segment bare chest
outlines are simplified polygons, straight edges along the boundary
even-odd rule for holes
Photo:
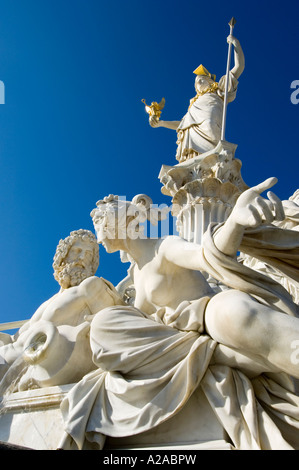
[[[185,269],[176,267],[169,267],[165,271],[164,267],[150,263],[140,270],[136,269],[134,275],[136,295],[135,302],[136,307],[150,314],[154,312],[158,308],[167,306],[175,309],[183,300],[194,300],[206,294],[211,290],[205,279],[200,272]]]

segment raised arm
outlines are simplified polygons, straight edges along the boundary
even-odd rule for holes
[[[169,236],[162,240],[158,251],[162,258],[171,263],[181,268],[193,270],[203,270],[202,262],[202,258],[201,247],[199,244],[193,242],[189,242],[177,236]]]
[[[269,224],[274,220],[282,220],[285,218],[282,203],[278,197],[273,193],[269,191],[267,195],[269,199],[261,197],[262,192],[272,187],[277,182],[277,178],[269,178],[263,182],[245,191],[239,197],[233,210],[224,225],[220,227],[214,236],[214,241],[216,248],[224,254],[235,258],[240,246],[246,228],[254,228],[264,224]],[[179,237],[173,236],[169,236],[162,240],[159,249],[159,254],[174,265],[187,269],[198,270],[205,270],[202,255],[202,249],[199,244],[187,241]]]
[[[245,66],[245,59],[243,51],[239,41],[233,36],[229,35],[227,39],[227,43],[232,43],[234,47],[234,66],[231,70],[231,72],[237,79],[240,77],[244,70]]]
[[[269,178],[263,182],[247,190],[240,195],[230,215],[224,225],[215,233],[214,240],[216,246],[223,254],[235,257],[240,245],[246,228],[254,228],[264,224],[269,224],[274,220],[284,220],[284,212],[282,203],[278,197],[270,191],[267,193],[268,199],[261,197],[262,192],[272,187],[277,182],[277,178]]]

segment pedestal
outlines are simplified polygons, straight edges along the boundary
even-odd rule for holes
[[[214,150],[210,151],[174,166],[163,165],[160,171],[159,178],[163,185],[161,193],[172,197],[172,215],[177,218],[177,229],[181,237],[189,241],[193,241],[200,244],[203,234],[210,222],[220,223],[225,221],[229,215],[239,195],[248,188],[241,177],[241,161],[235,158],[236,145],[222,140]]]
[[[132,450],[151,449],[178,450],[182,449],[191,450],[228,450],[232,448],[223,429],[203,393],[199,387],[179,413],[160,425],[148,431],[137,435],[119,438],[107,437],[104,450],[116,450],[121,449]],[[13,393],[6,399],[0,414],[0,441],[11,445],[22,446],[30,449],[41,450],[57,450],[64,434],[63,421],[60,409],[60,404],[63,398],[73,385],[57,386]],[[83,450],[96,450],[93,444],[86,442]],[[77,450],[71,447],[66,450]]]

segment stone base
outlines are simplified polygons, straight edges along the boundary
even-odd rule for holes
[[[106,448],[129,449],[180,449],[195,449],[230,448],[230,445],[223,429],[215,415],[200,387],[194,393],[182,410],[173,417],[156,427],[146,432],[133,436],[121,438],[107,438],[106,443]]]
[[[120,438],[106,438],[105,450],[187,450],[228,450],[233,448],[226,437],[223,430],[200,388],[192,396],[186,405],[177,415],[153,429],[138,435]],[[44,388],[11,394],[5,401],[5,405],[0,412],[0,441],[9,445],[21,446],[32,449],[41,450],[57,450],[64,434],[63,429],[63,422],[60,410],[60,402],[73,385],[69,385]],[[86,443],[84,450],[94,450],[94,445]]]
[[[66,385],[39,389],[22,392],[12,393],[5,401],[5,405],[0,412],[0,441],[37,450],[56,450],[63,435],[63,423],[60,408],[59,409],[62,398],[73,385]]]

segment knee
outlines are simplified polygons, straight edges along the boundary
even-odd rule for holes
[[[251,337],[251,333],[256,326],[256,318],[258,311],[258,303],[253,300],[248,294],[234,290],[230,290],[218,294],[212,298],[207,307],[205,318],[205,323],[207,331],[213,338],[220,343],[226,344],[235,347],[241,348],[247,340]]]

